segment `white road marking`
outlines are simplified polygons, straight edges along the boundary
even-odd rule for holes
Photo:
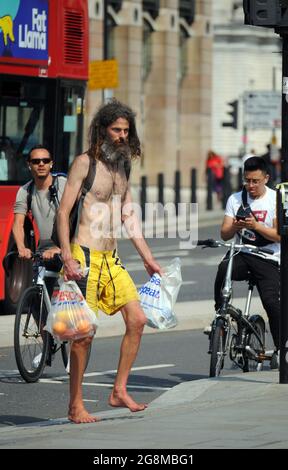
[[[133,389],[146,390],[169,390],[173,387],[167,387],[147,386],[131,385],[127,385],[127,388]],[[83,382],[82,385],[90,386],[94,386],[103,387],[113,388],[114,384],[104,383],[91,383]]]
[[[131,371],[148,370],[171,367],[175,367],[175,364],[158,364],[156,365],[151,365],[135,367],[131,369]],[[115,370],[108,370],[100,372],[94,372],[86,373],[85,372],[84,377],[90,377],[101,376],[111,374],[115,374],[117,373],[117,369],[113,369]],[[61,383],[61,380],[66,380],[70,377],[67,375],[63,376],[58,376],[53,378],[55,379],[42,378],[38,381],[40,382],[47,383]]]
[[[99,400],[85,399],[83,397],[83,401],[85,402],[89,402],[98,403],[99,401]]]
[[[6,378],[19,376],[19,371],[17,370],[0,370],[0,379]]]
[[[192,257],[194,256],[189,257],[186,255],[185,257],[181,259],[181,264],[182,268],[186,266],[188,266],[192,268],[198,266],[218,266],[218,265],[223,257],[223,254],[219,256],[214,256],[208,257],[204,259],[199,259]],[[139,258],[139,262],[134,261],[132,262],[124,263],[124,265],[129,272],[136,272],[141,271],[146,272],[142,262]],[[167,258],[171,259],[172,258],[172,254],[170,252],[168,256],[167,254]]]
[[[131,389],[148,390],[170,390],[171,388],[172,387],[167,387],[147,386],[131,385],[127,385],[127,389]],[[82,382],[83,387],[84,386],[91,386],[102,387],[113,388],[114,384],[112,383],[100,383],[98,382],[94,383],[86,382]],[[38,381],[42,383],[55,384],[63,384],[63,381],[58,379],[59,380],[47,379],[41,379]]]
[[[162,258],[171,257],[172,250],[170,251],[153,251],[153,254],[154,258]],[[173,257],[177,257],[175,256],[181,257],[185,257],[189,255],[191,251],[185,250],[174,249],[173,252]],[[139,260],[139,255],[130,255],[128,259],[133,261],[134,260]]]
[[[182,281],[181,286],[186,285],[193,285],[198,283],[198,281]],[[136,286],[136,288],[138,288],[142,287],[144,283],[139,283],[141,284],[135,284]]]

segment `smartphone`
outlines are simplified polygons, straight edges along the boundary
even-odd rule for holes
[[[246,217],[242,216],[237,216],[236,214],[236,220],[239,221],[245,221]]]

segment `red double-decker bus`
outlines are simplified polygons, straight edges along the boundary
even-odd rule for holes
[[[12,233],[13,215],[13,206],[18,187],[30,179],[26,162],[27,155],[30,149],[39,143],[46,145],[54,156],[54,170],[66,172],[74,156],[82,151],[83,108],[85,88],[88,75],[88,13],[87,0],[11,0],[0,3],[0,299],[5,301],[5,313],[13,312],[22,291],[30,281],[31,264],[18,259],[8,262],[5,272],[2,263],[5,256],[15,246]],[[30,235],[34,222],[26,218],[25,229],[28,245],[34,242]]]

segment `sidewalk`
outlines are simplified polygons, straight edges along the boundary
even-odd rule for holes
[[[74,425],[64,418],[16,426],[0,428],[0,449],[93,449],[93,455],[107,455],[102,450],[109,449],[170,449],[172,454],[174,449],[273,449],[288,448],[288,435],[287,431],[288,415],[288,384],[279,384],[279,371],[265,371],[245,374],[241,373],[215,378],[210,378],[188,382],[183,382],[154,400],[144,412],[134,413],[121,408],[96,414],[102,420],[98,423]],[[173,331],[192,328],[203,328],[212,317],[212,301],[179,302],[176,307],[179,324]],[[120,321],[115,317],[107,319],[102,316],[98,337],[121,334]],[[14,316],[0,317],[1,342],[3,337],[4,321]],[[261,312],[259,299],[253,298],[254,308]],[[164,334],[145,327],[145,333]],[[243,305],[245,299],[236,299],[237,305]]]
[[[96,423],[75,425],[63,419],[29,425],[0,428],[0,449],[93,449],[93,455],[100,455],[96,450],[111,449],[272,449],[288,448],[287,424],[288,420],[288,385],[279,384],[279,373],[273,371],[256,373],[238,374],[183,383],[168,391],[152,402],[144,412],[133,414],[125,409],[99,413],[101,421]]]
[[[214,315],[214,300],[210,300],[181,302],[176,303],[175,310],[179,324],[169,332],[191,329],[202,329],[210,323]],[[109,317],[100,313],[100,324],[95,339],[116,336],[124,334],[124,323],[121,315],[116,315]],[[2,315],[0,318],[0,343],[1,347],[13,347],[14,315]],[[260,314],[267,320],[266,314],[258,297],[254,296],[252,299],[251,311],[256,311]],[[165,330],[161,331],[146,326],[143,334],[165,334]],[[244,310],[245,302],[245,298],[234,299],[235,304]]]

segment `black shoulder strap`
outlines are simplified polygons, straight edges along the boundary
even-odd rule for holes
[[[258,219],[252,210],[249,204],[248,205],[247,195],[247,191],[245,187],[244,187],[242,191],[242,204],[244,208],[250,207],[250,211],[256,221],[258,221]]]
[[[60,203],[58,195],[59,185],[58,178],[58,174],[52,174],[52,183],[49,187],[48,190],[49,188],[50,202],[51,200],[54,204],[57,211],[58,208]]]
[[[128,181],[130,176],[131,168],[131,163],[129,162],[126,164],[125,162],[124,167],[127,180]]]
[[[34,187],[34,180],[31,180],[27,188],[27,213],[31,211],[32,199],[32,195]]]
[[[242,204],[244,208],[248,206],[247,197],[247,191],[245,187],[243,187],[242,194]]]
[[[90,190],[93,184],[95,178],[96,172],[96,159],[89,156],[89,168],[88,173],[84,181],[82,189],[82,194],[80,195],[85,197],[85,196]]]
[[[80,220],[80,216],[86,194],[88,193],[92,186],[95,178],[96,172],[96,159],[89,156],[89,166],[88,173],[83,183],[83,184],[77,210],[77,221],[74,234],[75,235],[77,236],[79,227]]]

